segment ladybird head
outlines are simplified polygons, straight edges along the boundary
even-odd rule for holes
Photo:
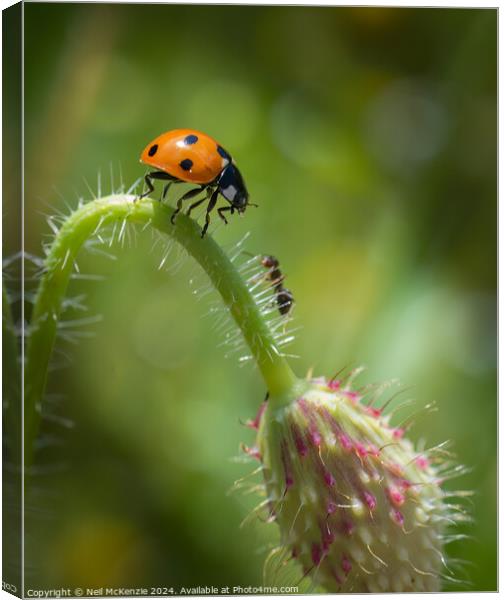
[[[231,204],[239,213],[244,212],[248,204],[248,192],[240,172],[236,166],[232,163],[229,163],[222,171],[218,181],[220,192]]]

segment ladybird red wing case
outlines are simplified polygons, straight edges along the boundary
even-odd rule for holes
[[[214,139],[203,133],[188,129],[176,129],[160,135],[147,145],[141,155],[141,162],[157,169],[167,172],[182,181],[207,184],[215,180],[225,165],[225,161],[218,151],[220,146]]]

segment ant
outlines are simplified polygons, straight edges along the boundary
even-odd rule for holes
[[[290,290],[284,288],[283,283],[285,276],[281,273],[279,262],[277,258],[271,255],[262,255],[260,263],[269,270],[266,275],[266,280],[270,281],[275,290],[278,309],[281,315],[287,315],[290,311],[294,303],[294,297]]]

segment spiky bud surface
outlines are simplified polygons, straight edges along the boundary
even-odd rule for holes
[[[268,401],[253,424],[258,428],[256,456],[261,460],[269,502],[269,518],[277,523],[280,529],[282,546],[302,565],[305,575],[311,577],[314,583],[334,592],[405,592],[438,591],[444,561],[442,553],[443,535],[446,512],[438,469],[426,455],[419,454],[401,429],[391,427],[388,419],[379,410],[362,402],[357,393],[335,380],[316,379],[311,381],[306,391],[289,403],[280,406]]]

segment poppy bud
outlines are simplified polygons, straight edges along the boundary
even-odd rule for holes
[[[269,518],[277,523],[280,529],[282,546],[301,564],[305,575],[330,592],[415,592],[439,590],[443,565],[443,531],[450,505],[444,504],[438,467],[430,462],[428,457],[417,453],[409,440],[391,426],[380,410],[363,404],[356,392],[342,386],[340,382],[317,379],[310,382],[305,392],[290,403],[278,407],[271,397],[260,416],[256,446],[263,468],[269,503]]]

